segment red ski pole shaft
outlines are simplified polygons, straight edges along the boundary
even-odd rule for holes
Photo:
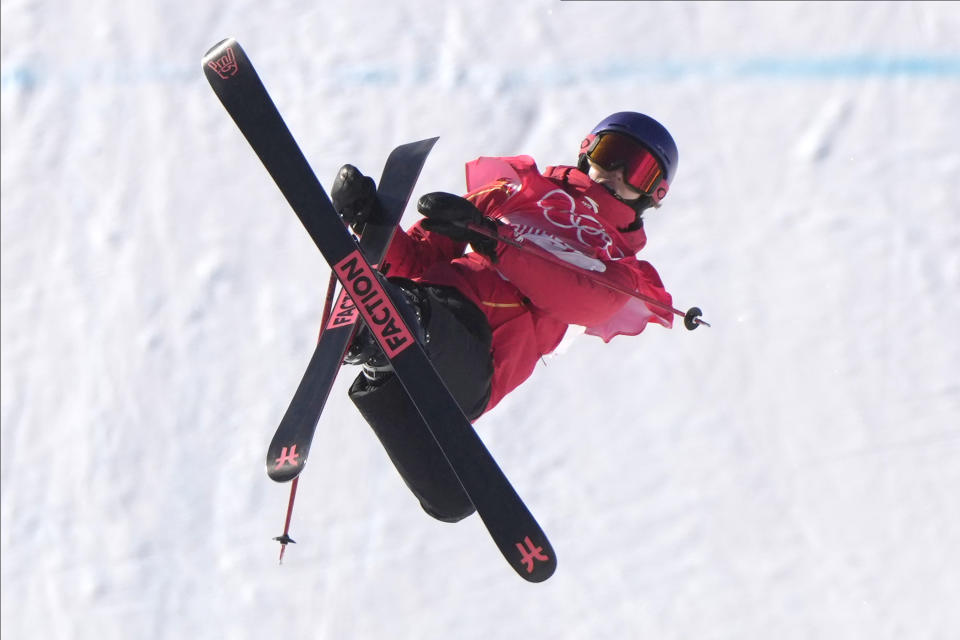
[[[322,319],[320,332],[321,334],[326,326],[332,311],[335,295],[336,285],[338,281],[335,273],[331,272],[328,285],[328,289],[322,316]]]
[[[686,312],[636,291],[594,277],[587,271],[580,269],[545,251],[537,251],[526,246],[522,241],[501,235],[496,232],[477,225],[467,224],[468,229],[491,239],[501,242],[556,265],[570,270],[574,270],[579,274],[597,284],[622,294],[634,297],[648,304],[673,313],[684,318],[685,326],[691,330],[700,325],[710,327],[711,325],[699,317],[702,312],[699,308],[693,307]]]
[[[285,523],[283,534],[275,539],[281,543],[281,549],[279,557],[279,563],[282,564],[283,559],[287,544],[296,543],[289,535],[289,530],[292,517],[292,512],[298,485],[299,477],[295,477],[292,482]]]
[[[296,542],[289,535],[293,509],[299,480],[299,476],[292,480],[283,534],[275,539],[281,543],[281,549],[279,558],[279,562],[282,563],[287,544]],[[332,311],[337,281],[336,275],[331,272],[322,318],[321,327],[321,333],[326,326]]]

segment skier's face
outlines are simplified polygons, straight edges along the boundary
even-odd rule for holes
[[[624,170],[620,168],[612,170],[607,170],[590,160],[588,175],[594,181],[600,184],[619,197],[623,200],[629,202],[639,199],[643,194],[629,185],[624,178]]]

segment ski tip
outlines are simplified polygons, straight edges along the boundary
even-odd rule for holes
[[[242,48],[233,38],[227,38],[222,40],[208,50],[201,60],[201,66],[205,75],[210,83],[215,88],[223,82],[231,79],[239,74],[242,68],[248,68],[250,65]]]
[[[219,51],[230,45],[229,43],[236,44],[236,39],[232,37],[228,37],[223,39],[208,49],[208,50],[203,57],[205,61],[214,54]]]
[[[555,556],[552,556],[550,562],[542,563],[531,572],[524,570],[518,570],[519,575],[529,582],[534,583],[538,583],[543,582],[550,578],[556,571],[557,565]]]
[[[270,479],[278,483],[285,483],[295,480],[303,470],[303,466],[289,466],[279,469],[274,465],[268,463],[267,468],[267,474]]]
[[[302,472],[306,463],[306,457],[309,450],[309,443],[305,444],[301,443],[284,446],[272,441],[266,456],[266,467],[267,473],[271,480],[280,483],[292,481]]]
[[[529,582],[537,583],[545,581],[553,575],[557,567],[557,559],[556,554],[549,542],[543,535],[533,537],[527,536],[514,545],[514,549],[501,547],[502,552],[518,574]]]
[[[439,140],[439,136],[435,136],[399,145],[399,149],[415,148],[419,147],[424,146],[429,150]]]

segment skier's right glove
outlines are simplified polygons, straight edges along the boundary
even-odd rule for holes
[[[382,213],[382,207],[377,197],[375,184],[373,179],[363,175],[354,165],[346,164],[338,172],[331,189],[331,199],[334,207],[343,220],[351,226],[355,232],[361,233],[367,221],[376,220]]]
[[[497,222],[487,217],[468,200],[453,194],[442,192],[433,192],[422,196],[418,202],[418,211],[427,218],[420,224],[426,230],[442,234],[460,242],[468,242],[476,252],[486,256],[496,263],[497,258],[496,251],[498,241],[468,227],[470,225],[481,227],[496,234],[499,226]]]

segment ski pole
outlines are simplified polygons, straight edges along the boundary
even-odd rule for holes
[[[331,271],[328,287],[322,318],[320,333],[321,336],[331,313],[335,297],[335,291],[337,282],[336,274]]]
[[[660,309],[671,312],[684,319],[684,326],[691,331],[701,325],[709,327],[712,326],[700,317],[703,312],[699,307],[693,306],[685,312],[636,291],[628,289],[592,276],[590,272],[580,269],[545,251],[537,251],[530,248],[520,240],[500,235],[495,231],[473,224],[467,224],[466,228],[486,237],[518,249],[530,255],[536,256],[558,266],[575,271],[595,283],[622,294],[631,296]]]
[[[298,486],[299,475],[292,480],[290,493],[283,534],[273,539],[281,543],[281,549],[278,563],[282,564],[283,559],[287,544],[296,542],[290,537],[289,532],[292,516],[293,507]],[[321,327],[321,333],[326,326],[332,311],[335,295],[337,280],[336,274],[331,272],[322,318]]]

